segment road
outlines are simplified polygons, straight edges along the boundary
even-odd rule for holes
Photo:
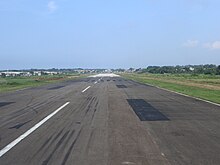
[[[157,165],[165,164],[177,165],[202,164],[206,165],[211,164],[219,164],[220,160],[220,107],[196,99],[183,96],[154,87],[142,84],[119,77],[90,77],[82,79],[75,80],[12,92],[0,94],[0,165],[30,165],[34,164],[39,165],[148,165]]]

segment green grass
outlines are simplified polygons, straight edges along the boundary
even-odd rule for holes
[[[44,85],[51,83],[59,82],[62,81],[72,79],[85,77],[85,75],[79,75],[76,74],[72,75],[59,75],[49,76],[51,75],[46,76],[42,76],[24,77],[14,77],[0,78],[0,93],[10,91],[27,88],[30,87],[34,87]]]
[[[163,88],[178,92],[189,95],[195,97],[203,99],[217,103],[220,103],[220,90],[214,89],[209,89],[190,85],[191,82],[196,83],[198,83],[198,86],[200,86],[202,81],[202,85],[209,84],[213,84],[213,80],[215,82],[214,84],[219,87],[219,83],[220,77],[218,76],[212,76],[200,75],[196,76],[190,75],[165,75],[145,74],[122,74],[123,77],[134,80],[142,83],[149,84]],[[178,84],[179,81],[185,81],[186,79],[189,84],[184,85],[182,84]],[[171,82],[166,82],[169,76],[169,80],[175,80],[174,82],[176,81],[176,83]],[[152,79],[156,77],[158,77],[156,79]]]

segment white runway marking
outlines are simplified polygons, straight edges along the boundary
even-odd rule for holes
[[[123,165],[125,164],[126,165],[132,165],[136,164],[136,163],[125,161],[127,162],[122,162]]]
[[[68,102],[66,103],[52,113],[46,117],[42,120],[27,131],[16,139],[10,143],[2,149],[0,151],[0,157],[1,157],[16,145],[25,138],[33,132],[48,120],[62,109],[70,103],[71,102]]]
[[[101,74],[100,74],[89,76],[90,77],[120,77],[120,76],[113,73],[103,73]]]
[[[91,87],[92,86],[89,86],[83,90],[82,93],[83,93]]]

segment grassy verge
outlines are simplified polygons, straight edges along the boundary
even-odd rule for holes
[[[10,91],[27,88],[30,87],[34,87],[44,85],[51,83],[54,83],[63,81],[72,79],[81,78],[85,77],[85,75],[79,75],[76,74],[72,75],[59,75],[49,76],[51,75],[46,76],[42,76],[24,77],[14,77],[0,78],[0,93]]]
[[[217,103],[220,103],[220,77],[218,76],[195,75],[165,75],[145,74],[122,74],[123,77],[136,81],[147,84],[150,84],[156,86],[174,91],[185,94],[195,97],[203,99]]]

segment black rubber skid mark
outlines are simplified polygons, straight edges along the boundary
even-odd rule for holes
[[[115,85],[119,88],[127,88],[127,86],[123,85]]]
[[[48,90],[52,90],[59,89],[64,87],[66,86],[56,86],[54,87],[48,88]]]
[[[16,103],[14,102],[0,102],[0,107],[1,107],[11,104]]]
[[[55,147],[47,158],[47,159],[43,161],[42,165],[47,165],[50,160],[55,152],[60,146],[69,133],[69,131],[67,131],[61,138],[55,146]]]
[[[21,123],[14,125],[16,126],[9,127],[9,129],[18,129],[31,121],[30,119],[29,121],[28,121]]]
[[[81,133],[81,130],[80,130],[77,135],[75,139],[72,143],[67,152],[61,164],[61,165],[65,165],[67,160],[68,160],[68,159],[73,148],[75,144]]]
[[[169,119],[163,114],[158,110],[144,100],[142,99],[127,99],[127,100],[129,104],[132,108],[133,110],[142,122],[143,121],[168,121]]]
[[[39,153],[37,152],[42,151],[45,146],[49,143],[53,136],[52,134],[41,146],[37,151],[36,153]]]

